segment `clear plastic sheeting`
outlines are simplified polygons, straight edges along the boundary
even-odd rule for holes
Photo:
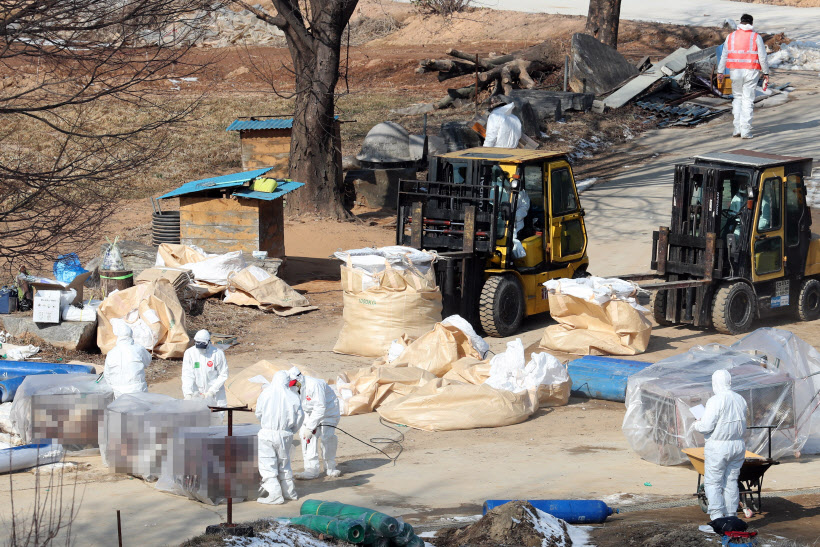
[[[257,458],[257,435],[261,426],[252,424],[233,425],[233,436],[228,437],[226,426],[215,426],[200,428],[180,428],[176,433],[159,479],[155,485],[158,490],[168,492],[213,505],[226,502],[229,496],[234,502],[256,499],[260,483]],[[229,458],[231,464],[225,465]]]
[[[84,447],[97,447],[99,434],[104,417],[105,408],[113,401],[113,391],[106,381],[96,382],[97,374],[52,374],[27,376],[16,392],[11,412],[11,420],[16,433],[21,436],[24,443],[51,439],[66,445],[78,445]]]
[[[691,427],[696,420],[691,408],[705,404],[712,395],[711,378],[714,371],[724,368],[732,374],[732,389],[747,400],[749,411],[747,427],[773,425],[771,453],[775,459],[799,453],[813,435],[812,428],[817,426],[818,391],[820,387],[820,375],[808,376],[820,370],[820,354],[793,334],[779,330],[766,328],[755,331],[731,347],[716,344],[696,347],[685,353],[661,361],[629,377],[626,398],[627,408],[622,428],[632,448],[644,459],[660,465],[675,465],[688,461],[680,449],[704,446],[703,436]],[[768,456],[768,437],[765,429],[746,429],[747,450]]]
[[[149,479],[157,479],[161,473],[161,465],[166,461],[170,445],[178,429],[185,427],[206,427],[210,425],[211,413],[204,400],[181,400],[165,395],[154,393],[136,393],[123,395],[109,405],[105,412],[104,425],[100,440],[100,449],[104,463],[116,473],[126,473]]]
[[[601,305],[613,300],[625,301],[640,311],[648,311],[640,306],[634,298],[639,287],[634,283],[616,278],[603,278],[591,276],[586,278],[568,279],[561,278],[549,280],[543,284],[551,293],[564,294]]]

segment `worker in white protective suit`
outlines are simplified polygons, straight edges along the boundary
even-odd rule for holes
[[[765,46],[762,37],[753,30],[753,17],[748,14],[743,14],[737,29],[728,36],[724,44],[718,66],[718,80],[721,84],[725,78],[725,70],[729,68],[732,85],[734,128],[732,136],[747,139],[752,139],[751,125],[753,114],[755,95],[758,81],[762,72],[766,86],[769,80],[767,57]]]
[[[224,385],[228,377],[228,368],[224,352],[210,343],[210,333],[203,329],[196,333],[194,339],[195,345],[184,352],[182,368],[182,391],[185,399],[203,398],[215,406],[227,406],[227,399]]]
[[[303,423],[304,417],[299,396],[290,390],[288,385],[290,381],[287,371],[278,371],[274,375],[271,383],[264,388],[257,400],[255,413],[260,420],[261,428],[258,434],[258,464],[261,477],[261,486],[267,493],[266,497],[258,498],[257,502],[267,504],[282,504],[286,500],[298,500],[291,467],[291,452],[293,436]]]
[[[709,503],[708,511],[712,520],[723,517],[736,516],[739,500],[739,490],[737,480],[744,461],[746,448],[744,438],[747,421],[747,403],[740,395],[731,390],[731,374],[726,370],[717,370],[712,377],[714,395],[707,402],[703,416],[693,424],[693,428],[705,436],[705,493]]]
[[[485,147],[518,148],[517,147],[522,134],[522,125],[520,120],[512,112],[515,105],[502,100],[497,100],[491,106],[486,128],[486,134],[484,144]]]
[[[295,474],[296,479],[308,480],[320,477],[320,457],[324,463],[327,476],[336,478],[342,474],[336,467],[336,454],[338,443],[335,427],[340,421],[340,409],[338,399],[331,387],[322,379],[304,376],[297,367],[289,369],[290,387],[299,391],[305,418],[300,433],[304,464],[304,472]]]
[[[116,345],[110,350],[106,356],[103,376],[113,390],[115,399],[124,394],[147,392],[148,388],[145,376],[145,368],[151,363],[151,356],[145,348],[134,342],[132,330],[123,320],[113,321],[112,330],[117,339]]]

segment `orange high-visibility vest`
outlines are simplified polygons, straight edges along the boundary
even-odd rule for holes
[[[726,67],[730,69],[739,69],[762,70],[759,60],[757,41],[758,34],[751,30],[745,30],[737,29],[728,38],[726,46],[727,48],[727,60]]]

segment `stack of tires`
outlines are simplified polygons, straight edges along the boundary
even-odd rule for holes
[[[180,215],[179,211],[168,211],[164,212],[154,212],[152,216],[152,244],[157,247],[163,243],[176,244],[180,244]]]

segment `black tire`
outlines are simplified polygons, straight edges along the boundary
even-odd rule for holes
[[[800,288],[797,305],[797,312],[798,316],[801,321],[812,321],[820,318],[820,281],[813,278],[803,280]]]
[[[712,322],[715,329],[721,333],[735,335],[748,332],[754,320],[756,308],[755,295],[750,286],[744,282],[735,282],[723,286],[716,292],[712,305]]]
[[[666,319],[667,291],[653,291],[650,296],[649,309],[652,311],[653,317],[659,326],[668,326],[673,323]]]
[[[483,329],[487,335],[495,337],[504,337],[509,336],[517,332],[523,320],[526,305],[523,290],[519,281],[514,276],[492,276],[485,282],[480,295],[479,310],[480,321]]]

